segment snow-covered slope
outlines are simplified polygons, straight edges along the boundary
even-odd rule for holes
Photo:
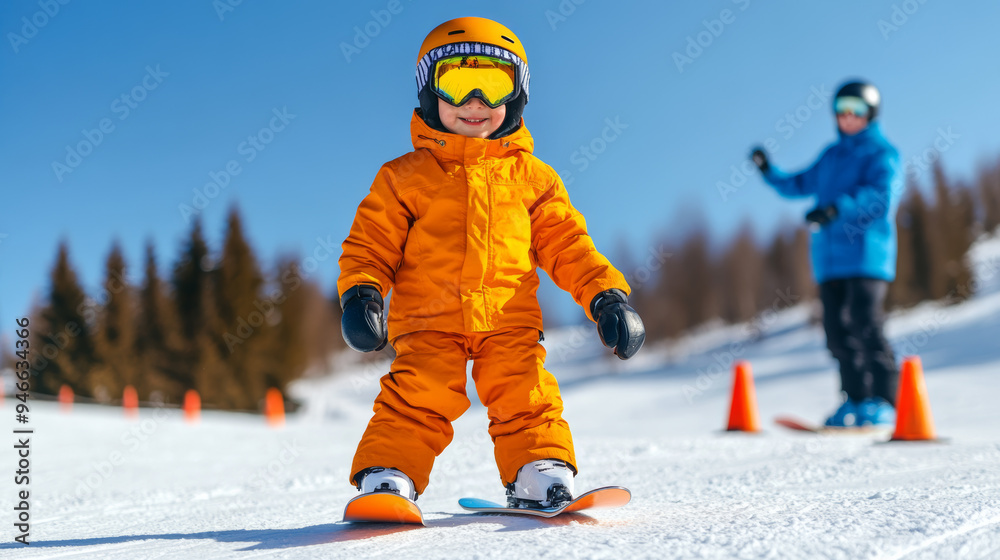
[[[300,382],[294,388],[308,405],[282,429],[269,429],[258,416],[206,412],[199,426],[186,425],[176,410],[144,411],[140,421],[127,422],[117,410],[82,405],[65,415],[50,403],[35,403],[32,409],[31,547],[14,544],[15,455],[9,445],[2,461],[8,476],[0,489],[0,526],[6,527],[0,556],[15,558],[596,558],[1000,558],[1000,270],[1000,241],[991,241],[976,248],[979,296],[960,307],[926,305],[891,318],[889,333],[900,352],[922,355],[937,430],[949,443],[876,443],[874,436],[823,436],[786,432],[769,424],[781,412],[818,420],[837,404],[835,368],[806,306],[784,311],[758,325],[764,336],[752,343],[744,326],[712,329],[672,346],[649,347],[629,363],[608,359],[591,327],[548,333],[549,367],[560,378],[579,459],[578,489],[618,483],[633,489],[633,502],[622,509],[549,519],[464,515],[455,502],[465,494],[502,499],[483,408],[476,403],[456,425],[456,440],[438,460],[429,489],[419,500],[428,527],[351,526],[340,523],[343,505],[356,492],[347,482],[350,460],[365,425],[384,364],[354,365],[350,371]],[[753,363],[760,411],[769,428],[762,435],[722,434],[729,399],[731,363],[735,356]],[[7,399],[0,411],[13,426],[12,402]]]

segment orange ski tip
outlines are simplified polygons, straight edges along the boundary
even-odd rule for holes
[[[423,524],[422,514],[418,506],[413,502],[397,494],[386,492],[376,492],[358,496],[351,500],[345,508],[344,521],[355,522],[383,522]]]
[[[607,487],[598,492],[587,493],[582,496],[564,511],[566,512],[573,512],[588,509],[611,508],[617,508],[628,504],[631,499],[631,494],[628,489],[621,487]]]

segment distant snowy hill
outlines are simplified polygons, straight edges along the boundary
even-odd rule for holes
[[[770,423],[775,415],[787,413],[818,421],[838,404],[836,366],[825,350],[821,328],[810,323],[810,307],[795,307],[762,319],[753,330],[745,325],[711,328],[672,345],[651,345],[627,363],[608,356],[592,326],[546,333],[550,369],[559,377],[579,459],[578,489],[618,483],[633,490],[633,502],[621,509],[550,519],[468,515],[456,505],[461,495],[503,499],[482,408],[477,403],[456,425],[455,441],[438,460],[429,489],[419,500],[428,527],[353,526],[340,523],[343,506],[356,492],[347,482],[352,454],[366,424],[385,363],[362,364],[350,355],[339,356],[338,374],[301,380],[293,390],[306,406],[281,429],[270,429],[258,416],[207,412],[198,426],[184,424],[177,410],[144,410],[140,421],[126,421],[117,409],[79,405],[65,415],[52,403],[32,403],[31,547],[14,543],[15,454],[9,445],[3,459],[8,476],[0,494],[0,520],[6,532],[0,556],[15,558],[420,558],[992,558],[1000,558],[1000,250],[1000,239],[980,242],[973,251],[979,295],[960,306],[925,305],[892,316],[888,332],[900,354],[921,354],[937,430],[949,443],[876,443],[876,436],[820,436],[784,431]],[[760,435],[724,434],[734,357],[752,362],[761,414],[768,430]],[[0,412],[13,425],[12,400],[5,400]]]

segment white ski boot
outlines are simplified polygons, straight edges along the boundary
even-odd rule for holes
[[[548,459],[531,462],[525,465],[518,471],[516,481],[508,486],[507,490],[508,502],[508,507],[515,508],[544,508],[557,507],[573,500],[574,484],[574,473],[567,463],[560,460]]]
[[[380,467],[372,467],[360,472],[361,481],[359,487],[362,493],[381,492],[393,492],[412,501],[416,500],[417,496],[412,480],[406,475],[397,469]]]

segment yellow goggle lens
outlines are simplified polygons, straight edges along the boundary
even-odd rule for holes
[[[432,86],[436,93],[452,105],[460,106],[477,94],[489,107],[496,108],[509,100],[515,92],[516,68],[513,63],[498,58],[475,55],[465,55],[445,58],[435,64]]]

